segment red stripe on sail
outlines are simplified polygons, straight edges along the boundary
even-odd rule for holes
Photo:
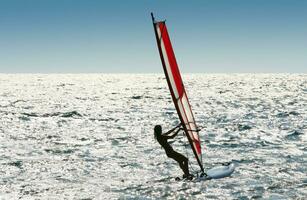
[[[201,155],[201,146],[200,146],[200,143],[199,140],[197,140],[195,139],[196,141],[194,142],[195,143],[196,149],[199,155]],[[197,141],[197,142],[196,142]]]
[[[176,60],[175,56],[171,43],[167,30],[166,26],[164,22],[160,22],[159,25],[159,26],[161,33],[161,37],[163,41],[167,55],[168,59],[176,86],[178,93],[179,96],[181,97],[183,93],[183,88],[182,81],[180,73]]]

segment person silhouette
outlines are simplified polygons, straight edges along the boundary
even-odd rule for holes
[[[183,178],[191,179],[194,177],[189,173],[188,158],[181,154],[175,151],[169,143],[168,140],[171,139],[172,139],[177,136],[180,130],[184,130],[181,128],[181,124],[180,124],[165,133],[162,133],[162,129],[161,125],[156,125],[154,128],[154,134],[155,138],[165,151],[165,152],[168,157],[173,159],[178,162],[178,163],[180,167],[184,173]],[[172,135],[170,134],[173,133]]]

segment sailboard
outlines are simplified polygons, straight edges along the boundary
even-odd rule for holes
[[[179,118],[183,127],[186,136],[202,173],[206,175],[205,177],[200,177],[199,181],[200,180],[228,177],[234,170],[234,165],[232,164],[222,167],[216,167],[209,170],[208,172],[210,176],[208,174],[204,173],[204,169],[202,159],[201,140],[200,142],[199,132],[192,110],[181,76],[180,72],[173,49],[166,25],[165,21],[155,21],[153,13],[151,13],[152,20],[157,43],[158,48],[164,72],[167,82],[172,98],[174,104]]]

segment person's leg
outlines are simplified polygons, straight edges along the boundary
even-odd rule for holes
[[[182,162],[182,166],[184,173],[185,171],[186,176],[187,175],[191,174],[189,172],[188,159],[184,156],[183,155],[184,161]]]
[[[186,177],[187,176],[189,175],[188,161],[188,158],[187,158],[181,154],[177,152],[173,151],[171,157],[172,155],[172,158],[178,162],[180,167],[183,171]]]
[[[189,172],[188,159],[184,156],[180,159],[184,160],[180,163],[180,165],[186,177],[187,177],[191,174]]]

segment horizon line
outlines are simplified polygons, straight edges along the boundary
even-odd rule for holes
[[[4,72],[0,72],[0,75],[16,75],[27,74],[32,75],[36,74],[45,75],[54,74],[54,75],[58,74],[61,75],[68,74],[66,75],[72,74],[70,75],[79,74],[128,74],[141,74],[145,75],[158,74],[164,74],[164,72],[7,72],[9,73]],[[181,72],[181,74],[306,74],[307,76],[307,72]]]

